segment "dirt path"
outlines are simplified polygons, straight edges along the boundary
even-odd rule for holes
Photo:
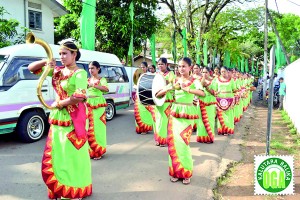
[[[244,117],[237,127],[237,134],[242,138],[241,149],[243,155],[243,159],[228,170],[226,176],[223,176],[218,182],[218,186],[215,193],[215,199],[228,199],[232,200],[251,199],[292,199],[300,199],[300,177],[299,179],[300,172],[299,153],[296,152],[300,149],[299,144],[296,145],[297,151],[294,151],[294,166],[295,172],[294,176],[295,182],[295,196],[254,196],[254,155],[265,154],[266,150],[266,145],[267,113],[267,107],[260,101],[255,100],[256,96],[254,94],[254,101],[248,110],[244,113]],[[292,145],[294,141],[293,136],[289,134],[287,126],[282,122],[281,113],[275,109],[273,113],[272,128],[271,149],[270,154],[277,155],[291,155],[289,147],[293,148],[296,147]],[[281,148],[277,147],[276,141],[282,142]]]

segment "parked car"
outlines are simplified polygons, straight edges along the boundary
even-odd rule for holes
[[[15,131],[21,140],[25,142],[33,142],[39,140],[49,127],[47,120],[47,116],[50,111],[43,107],[39,101],[36,94],[36,89],[39,77],[33,74],[27,69],[29,64],[34,61],[42,59],[46,57],[46,53],[40,45],[28,44],[22,44],[3,48],[0,49],[0,134],[5,134]],[[86,50],[81,50],[81,58],[76,64],[87,71],[89,62],[95,60],[101,64],[101,76],[107,78],[109,89],[109,93],[105,95],[108,105],[106,109],[106,114],[107,120],[112,120],[116,113],[116,110],[128,107],[130,102],[130,95],[129,80],[125,69],[116,55],[112,54]],[[51,83],[51,77],[47,77],[42,86],[42,92],[44,100],[50,105],[55,100],[55,93]],[[53,52],[54,57],[57,61],[57,65],[60,66],[59,55],[59,46],[55,45],[50,45]]]

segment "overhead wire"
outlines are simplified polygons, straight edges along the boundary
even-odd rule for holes
[[[280,14],[279,11],[278,7],[277,0],[275,0],[275,2],[277,9],[278,14]]]
[[[298,4],[290,0],[286,0],[289,1],[291,3],[293,3],[295,5],[300,6],[300,4]]]

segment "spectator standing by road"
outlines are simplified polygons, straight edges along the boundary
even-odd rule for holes
[[[279,80],[280,84],[279,93],[280,96],[279,101],[280,102],[279,107],[278,109],[281,110],[283,109],[283,100],[286,94],[286,84],[284,82],[284,78],[281,77]]]

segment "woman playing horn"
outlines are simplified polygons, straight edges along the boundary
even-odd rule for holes
[[[36,74],[41,74],[46,64],[52,67],[49,76],[52,76],[52,83],[58,97],[56,101],[52,104],[53,109],[49,115],[50,128],[45,147],[42,163],[42,176],[44,181],[48,188],[48,195],[50,199],[58,199],[62,198],[79,199],[91,195],[92,191],[91,168],[91,164],[88,150],[89,146],[87,142],[86,123],[86,109],[84,102],[86,98],[87,80],[87,72],[76,65],[76,61],[80,59],[80,53],[78,48],[73,42],[67,41],[62,44],[59,51],[60,59],[63,65],[59,67],[55,66],[55,61],[48,61],[44,60],[31,63],[27,68],[32,72]]]

